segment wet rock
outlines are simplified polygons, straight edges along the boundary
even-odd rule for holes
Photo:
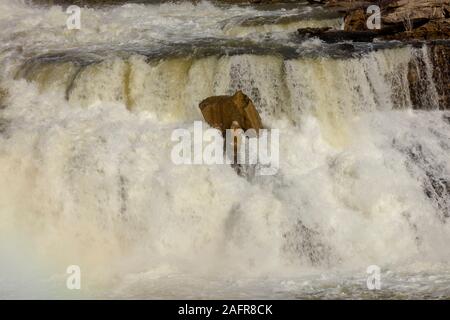
[[[430,47],[430,59],[433,65],[433,78],[436,85],[436,89],[439,97],[439,104],[441,109],[450,109],[450,43],[444,44],[435,44]]]
[[[315,37],[321,40],[329,43],[333,43],[345,41],[366,42],[372,42],[375,37],[379,36],[379,33],[374,31],[353,31],[333,30],[330,28],[303,28],[298,30],[298,35],[302,38],[311,38]]]
[[[428,86],[422,84],[424,83],[420,80],[426,77],[426,66],[423,60],[417,59],[413,59],[409,62],[408,69],[408,76],[409,93],[413,109],[418,109],[423,108],[422,97],[426,97],[426,90],[428,90]]]
[[[327,0],[325,4],[326,4],[326,6],[342,12],[346,12],[360,8],[370,6],[368,5],[374,4],[373,1],[368,1],[348,0]]]
[[[300,38],[307,38],[316,37],[326,42],[332,43],[344,41],[367,42],[372,42],[376,38],[383,38],[396,35],[400,32],[405,30],[403,25],[392,25],[384,28],[380,30],[335,30],[331,28],[304,28],[298,29],[298,34]],[[427,21],[421,20],[414,21],[417,26],[427,23]]]
[[[419,40],[440,39],[450,39],[450,35],[448,25],[448,18],[450,18],[450,0],[385,0],[374,3],[362,1],[340,0],[329,0],[326,4],[330,7],[334,7],[341,12],[345,12],[344,27],[344,31],[368,31],[367,22],[371,14],[366,11],[369,5],[375,4],[380,6],[381,12],[381,23],[380,38],[388,40],[408,40],[415,39]]]
[[[210,97],[202,101],[199,106],[205,120],[210,126],[219,129],[224,135],[227,129],[236,128],[237,125],[245,131],[252,128],[258,131],[263,128],[260,116],[251,99],[241,91],[237,91],[233,96],[216,96]]]
[[[428,21],[426,23],[419,26],[415,25],[417,20],[412,22],[413,26],[410,30],[404,30],[401,32],[390,35],[384,37],[385,40],[401,40],[405,41],[418,40],[429,40],[450,39],[450,19],[442,19],[438,20]]]
[[[438,19],[448,17],[450,1],[448,0],[383,0],[373,1],[351,0],[328,0],[326,3],[327,7],[333,8],[340,11],[349,13],[356,10],[365,9],[371,5],[379,5],[382,11],[382,18],[384,23],[395,23],[404,21],[405,18],[416,19],[422,18],[433,19]]]
[[[344,30],[347,31],[362,31],[367,30],[367,20],[369,17],[366,13],[366,11],[362,8],[358,8],[346,15],[344,19]]]
[[[408,75],[408,79],[411,101],[414,108],[427,109],[434,109],[438,107],[434,105],[437,103],[439,109],[446,110],[450,109],[450,43],[445,43],[441,44],[437,43],[429,43],[427,52],[429,60],[420,59],[416,58],[411,60],[409,64]],[[431,66],[433,83],[439,100],[434,103],[427,102],[428,97],[427,92],[429,90],[428,81],[430,70]]]
[[[328,1],[326,0],[307,0],[308,3],[313,4],[324,4]]]
[[[346,12],[344,20],[344,30],[315,29],[313,30],[299,30],[300,36],[310,36],[317,37],[326,42],[352,41],[361,42],[370,42],[377,38],[387,40],[394,40],[439,39],[450,39],[450,34],[446,17],[447,13],[446,9],[447,4],[450,0],[445,0],[438,9],[435,1],[427,0],[419,0],[407,2],[401,0],[396,1],[381,1],[379,4],[381,8],[381,30],[369,30],[367,24],[370,15],[366,11],[368,6],[374,3],[347,1],[337,1],[329,2],[329,5],[339,6],[340,10]],[[408,10],[418,10],[413,13]]]
[[[426,146],[419,144],[415,144],[405,148],[395,145],[396,148],[398,148],[407,155],[410,161],[408,165],[416,167],[423,172],[421,177],[423,190],[426,196],[431,199],[433,204],[437,208],[438,217],[444,224],[450,216],[450,181],[443,171],[442,171],[440,166],[435,166],[437,167],[430,166],[429,152],[425,152]]]
[[[408,25],[409,21],[419,19],[426,19],[430,20],[437,19],[443,19],[449,16],[450,8],[450,0],[399,0],[395,1],[385,1],[382,6],[382,22],[386,24],[404,23]]]
[[[400,32],[410,32],[414,38],[414,30],[431,21],[434,22],[426,28],[422,28],[420,33],[433,32],[440,29],[440,23],[450,16],[450,0],[397,0],[395,1],[382,1],[378,3],[381,9],[381,17],[382,29],[396,26],[397,28],[402,27]],[[366,12],[368,4],[363,3],[359,3],[358,6],[349,7],[346,11],[346,16],[344,20],[344,30],[351,31],[363,31],[368,29],[366,23],[370,15]],[[345,3],[349,1],[336,1],[339,3]],[[401,36],[397,37],[401,39]]]
[[[307,38],[316,37],[320,36],[322,34],[331,30],[333,29],[330,27],[324,27],[322,28],[304,28],[298,29],[298,32],[299,36]]]
[[[370,42],[375,39],[382,40],[396,40],[415,44],[418,41],[427,41],[429,49],[430,60],[432,65],[433,78],[439,99],[438,103],[440,109],[450,109],[450,47],[446,40],[450,40],[450,0],[384,0],[377,3],[381,9],[381,29],[376,31],[368,30],[367,23],[369,16],[366,12],[368,6],[375,3],[369,3],[362,1],[338,0],[329,0],[327,6],[333,6],[346,13],[344,20],[344,31],[338,32],[329,30],[299,31],[300,36],[309,35],[315,36],[327,42],[333,42],[346,40]],[[427,104],[422,101],[427,87],[422,85],[423,79],[427,77],[428,67],[425,61],[416,61],[410,62],[408,78],[410,87],[410,94],[413,106],[422,108]]]

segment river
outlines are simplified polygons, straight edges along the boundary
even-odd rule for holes
[[[0,178],[0,298],[239,298],[309,299],[314,298],[415,298],[450,299],[450,161],[450,113],[440,106],[427,45],[414,46],[397,43],[348,43],[326,44],[317,39],[299,40],[294,31],[300,27],[341,27],[343,21],[335,13],[307,5],[237,6],[208,3],[164,3],[82,8],[80,30],[68,30],[66,7],[37,5],[18,0],[0,0]],[[280,130],[280,165],[278,174],[245,179],[227,165],[174,165],[170,157],[173,146],[170,133],[178,127],[193,131],[194,121],[203,120],[197,104],[211,95],[231,94],[240,89],[252,98],[266,127]],[[413,103],[407,69],[416,62],[426,67],[419,82],[423,92],[418,106]],[[81,290],[66,289],[66,268],[75,264],[81,269]],[[368,266],[380,267],[381,290],[367,289]]]

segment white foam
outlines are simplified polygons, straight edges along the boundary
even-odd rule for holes
[[[412,273],[421,272],[417,277],[418,289],[448,294],[444,287],[450,259],[448,247],[450,236],[448,223],[444,223],[439,198],[427,198],[423,188],[429,172],[447,180],[450,172],[448,161],[450,134],[442,112],[414,112],[410,110],[409,89],[405,82],[406,66],[415,52],[409,48],[367,54],[360,59],[298,59],[285,61],[277,56],[240,55],[231,57],[211,57],[186,61],[146,61],[136,54],[127,61],[117,58],[86,68],[75,83],[67,101],[65,95],[66,83],[56,75],[71,71],[65,67],[42,81],[13,80],[12,75],[4,70],[2,86],[8,89],[7,108],[0,113],[6,129],[0,136],[0,234],[16,245],[14,250],[0,248],[2,271],[24,265],[23,258],[44,270],[38,274],[24,267],[38,289],[48,285],[50,292],[27,291],[15,280],[0,280],[10,288],[0,296],[18,297],[72,294],[64,291],[64,271],[69,264],[80,264],[83,274],[84,296],[110,295],[116,297],[202,297],[202,292],[209,297],[295,297],[298,292],[313,295],[323,289],[339,297],[339,290],[334,290],[343,280],[357,296],[365,296],[358,287],[368,265],[376,264],[395,273],[386,275],[388,285],[395,290],[399,280],[407,294],[416,288],[410,284]],[[221,31],[214,29],[223,14],[234,15],[242,10],[253,14],[255,9],[219,9],[208,3],[152,6],[129,5],[109,10],[87,9],[88,26],[67,43],[59,27],[64,17],[59,6],[46,10],[8,1],[1,4],[3,36],[14,35],[3,47],[21,44],[36,48],[126,42],[136,33],[139,44],[158,37],[183,37],[183,32],[204,37]],[[229,166],[174,166],[170,160],[172,129],[181,127],[193,130],[192,120],[199,118],[197,102],[208,95],[230,93],[241,88],[255,100],[268,126],[280,129],[280,171],[278,175],[249,181],[240,177]],[[133,102],[132,112],[128,111],[123,79],[126,62],[133,66],[128,90]],[[9,68],[24,62],[7,51],[1,56]],[[421,159],[412,161],[407,151],[421,145]],[[394,95],[393,88],[400,88],[404,96]],[[161,28],[155,34],[151,28],[156,25]],[[427,280],[427,271],[436,277]],[[38,14],[29,20],[29,13]],[[193,18],[186,24],[186,15]]]

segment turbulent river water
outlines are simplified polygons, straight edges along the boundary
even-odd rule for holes
[[[0,0],[0,298],[370,298],[450,298],[450,113],[440,110],[428,47],[401,45],[397,43],[352,44],[326,44],[316,39],[301,41],[294,36],[296,28],[327,26],[340,28],[342,21],[334,14],[307,4],[264,7],[214,5],[210,2],[171,4],[141,4],[81,9],[81,30],[67,30],[65,7],[36,5],[20,0]],[[197,104],[207,96],[234,93],[239,88],[253,99],[266,127],[280,129],[280,169],[276,175],[244,179],[227,165],[174,165],[170,158],[172,146],[171,132],[178,127],[193,130],[193,121],[202,119]],[[426,67],[419,82],[424,90],[419,105],[413,108],[408,79],[408,66],[416,60]],[[82,275],[82,290],[66,289],[66,267],[78,264]],[[381,290],[369,291],[366,284],[368,265],[381,267]]]

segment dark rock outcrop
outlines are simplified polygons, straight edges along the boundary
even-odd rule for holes
[[[450,19],[440,19],[438,20],[434,20],[428,21],[424,24],[417,26],[414,24],[418,21],[416,19],[412,24],[413,28],[410,30],[404,30],[400,32],[389,35],[385,35],[382,39],[389,40],[401,40],[405,41],[418,40],[431,40],[450,39]]]
[[[378,36],[378,32],[370,31],[352,31],[334,30],[330,28],[303,28],[298,30],[298,35],[302,38],[311,38],[315,37],[326,42],[330,43],[334,43],[344,41],[367,42],[371,42],[374,38]]]
[[[441,109],[450,109],[450,0],[382,0],[377,2],[381,10],[381,30],[368,30],[367,21],[370,15],[366,13],[368,6],[374,4],[373,2],[342,0],[328,0],[327,6],[332,7],[341,12],[345,12],[344,25],[344,30],[333,30],[329,28],[309,28],[297,30],[300,38],[316,37],[330,43],[343,41],[370,42],[374,40],[397,40],[415,45],[420,41],[426,41],[428,48],[428,56],[427,62],[417,58],[410,62],[408,78],[410,87],[410,95],[414,106],[422,108],[434,108],[438,104]],[[440,101],[434,102],[426,101],[428,87],[423,82],[430,77],[430,66],[432,71],[432,78]]]
[[[314,30],[299,30],[300,36],[310,35],[321,39],[328,42],[334,42],[350,40],[361,42],[369,42],[377,38],[384,40],[398,40],[402,41],[450,39],[450,0],[385,0],[377,2],[380,7],[381,13],[381,30],[369,30],[367,22],[371,15],[367,10],[368,6],[375,4],[362,1],[338,0],[329,0],[327,5],[337,8],[337,10],[345,13],[344,22],[344,31],[318,29]]]
[[[411,100],[414,108],[429,109],[435,109],[438,105],[440,109],[450,109],[450,43],[429,43],[427,51],[428,59],[412,59],[409,64],[408,79]],[[428,101],[428,91],[430,88],[427,82],[430,81],[431,77],[439,101]]]
[[[367,26],[366,24],[369,17],[366,13],[366,11],[362,8],[358,8],[352,11],[351,11],[345,16],[344,21],[344,30],[347,31],[362,31],[367,30]]]
[[[405,29],[403,24],[392,24],[394,25],[387,26],[379,30],[335,30],[331,28],[303,28],[298,30],[298,33],[301,38],[307,38],[316,37],[326,42],[333,43],[343,41],[366,42],[372,42],[375,38],[386,39],[397,39],[399,34],[405,33]],[[419,19],[414,21],[413,25],[417,27],[425,26],[430,23],[425,19]],[[437,33],[435,37],[439,37]],[[413,34],[411,39],[414,39]]]
[[[431,46],[430,53],[430,58],[433,65],[433,78],[436,85],[436,89],[439,96],[440,101],[439,101],[441,108],[445,108],[450,109],[450,44],[436,44]]]
[[[418,19],[426,19],[431,20],[438,19],[442,19],[449,17],[450,7],[450,0],[399,0],[395,1],[386,1],[382,3],[382,23],[387,24],[403,23],[407,24],[411,21]]]
[[[308,3],[313,4],[324,4],[328,1],[326,0],[307,0]]]
[[[412,39],[450,39],[450,34],[447,27],[450,16],[450,0],[394,0],[388,1],[384,0],[377,3],[380,7],[381,11],[381,31],[394,27],[398,32],[389,32],[385,33],[381,32],[382,37],[388,36],[388,39],[404,40]],[[346,13],[344,20],[344,30],[349,31],[368,31],[367,22],[371,14],[366,12],[368,6],[375,3],[358,2],[346,0],[335,0],[328,3],[337,7],[342,11]],[[426,27],[422,26],[427,23]]]

